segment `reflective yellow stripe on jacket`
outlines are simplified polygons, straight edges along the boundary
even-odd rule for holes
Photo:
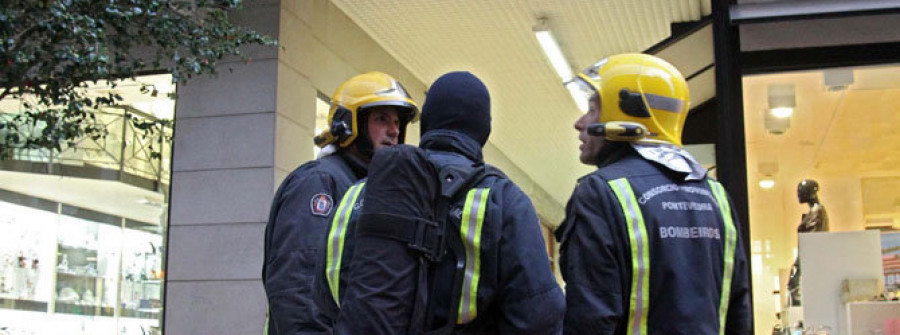
[[[340,306],[339,291],[340,270],[347,228],[352,211],[357,198],[365,184],[364,182],[353,186],[345,193],[334,217],[328,237],[326,267],[326,275],[329,287],[333,298],[338,307]]]
[[[460,233],[465,249],[465,272],[458,313],[457,324],[463,324],[473,321],[477,316],[477,290],[480,278],[481,264],[480,260],[481,238],[486,204],[490,188],[476,188],[469,191],[466,198],[461,219]]]
[[[626,219],[632,254],[632,288],[630,294],[630,304],[628,330],[628,334],[647,334],[647,319],[649,295],[649,272],[650,268],[648,238],[646,227],[641,211],[631,186],[625,177],[608,182],[618,199]],[[731,215],[730,205],[722,185],[710,179],[709,183],[715,197],[724,222],[725,237],[723,255],[723,268],[722,291],[719,308],[719,333],[724,334],[733,273],[737,234]]]
[[[627,331],[628,334],[647,334],[647,316],[649,297],[649,276],[650,266],[648,236],[641,210],[631,187],[626,178],[621,178],[607,182],[616,195],[621,206],[627,223],[627,228],[630,241],[632,261],[632,279],[630,297],[630,306]]]
[[[725,334],[725,325],[730,297],[731,284],[733,275],[737,233],[731,214],[730,204],[723,187],[717,182],[710,179],[709,184],[715,196],[720,211],[724,221],[725,230],[724,253],[723,258],[724,262],[723,269],[722,292],[719,309],[719,334]]]

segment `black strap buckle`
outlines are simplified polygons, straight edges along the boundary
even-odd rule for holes
[[[408,247],[421,253],[428,260],[433,262],[439,260],[442,254],[443,232],[440,225],[436,222],[419,219],[416,222]]]

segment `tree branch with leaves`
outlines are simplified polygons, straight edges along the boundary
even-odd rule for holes
[[[71,146],[80,138],[105,136],[105,130],[95,122],[91,111],[122,103],[122,97],[114,93],[98,96],[88,96],[85,89],[91,84],[103,83],[115,87],[117,80],[132,79],[143,72],[162,70],[172,74],[174,82],[183,83],[197,75],[212,75],[216,73],[216,62],[227,56],[239,56],[246,62],[250,61],[241,50],[246,45],[276,46],[276,40],[244,27],[237,26],[229,20],[229,15],[242,7],[241,0],[132,0],[110,1],[86,0],[6,0],[0,7],[0,93],[0,99],[20,99],[19,108],[0,107],[0,113],[7,116],[0,119],[0,151],[16,148],[33,148],[60,151],[64,143]],[[40,131],[22,133],[21,128],[41,124]],[[145,120],[141,127],[148,127]]]

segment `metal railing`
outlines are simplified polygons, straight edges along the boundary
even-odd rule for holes
[[[50,149],[18,148],[11,148],[7,159],[39,163],[60,164],[66,166],[92,167],[116,171],[169,185],[172,138],[172,125],[157,125],[154,131],[145,130],[135,126],[134,119],[140,122],[159,121],[155,117],[129,106],[122,105],[106,107],[93,111],[95,124],[106,131],[106,135],[98,138],[83,137],[75,140],[73,145],[63,144],[59,152]],[[12,116],[8,114],[0,116]]]

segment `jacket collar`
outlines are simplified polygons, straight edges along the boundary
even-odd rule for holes
[[[701,180],[705,178],[707,171],[692,155],[685,150],[674,145],[666,144],[651,144],[631,143],[631,146],[645,159],[655,162],[672,171],[684,175],[684,180]]]
[[[483,162],[482,148],[480,144],[468,136],[461,133],[450,130],[442,129],[428,130],[421,138],[419,147],[424,149],[440,151],[446,151],[458,153],[476,162]]]
[[[367,176],[367,165],[364,161],[350,153],[349,150],[343,149],[339,151],[337,155],[342,159],[357,178],[363,178]]]

